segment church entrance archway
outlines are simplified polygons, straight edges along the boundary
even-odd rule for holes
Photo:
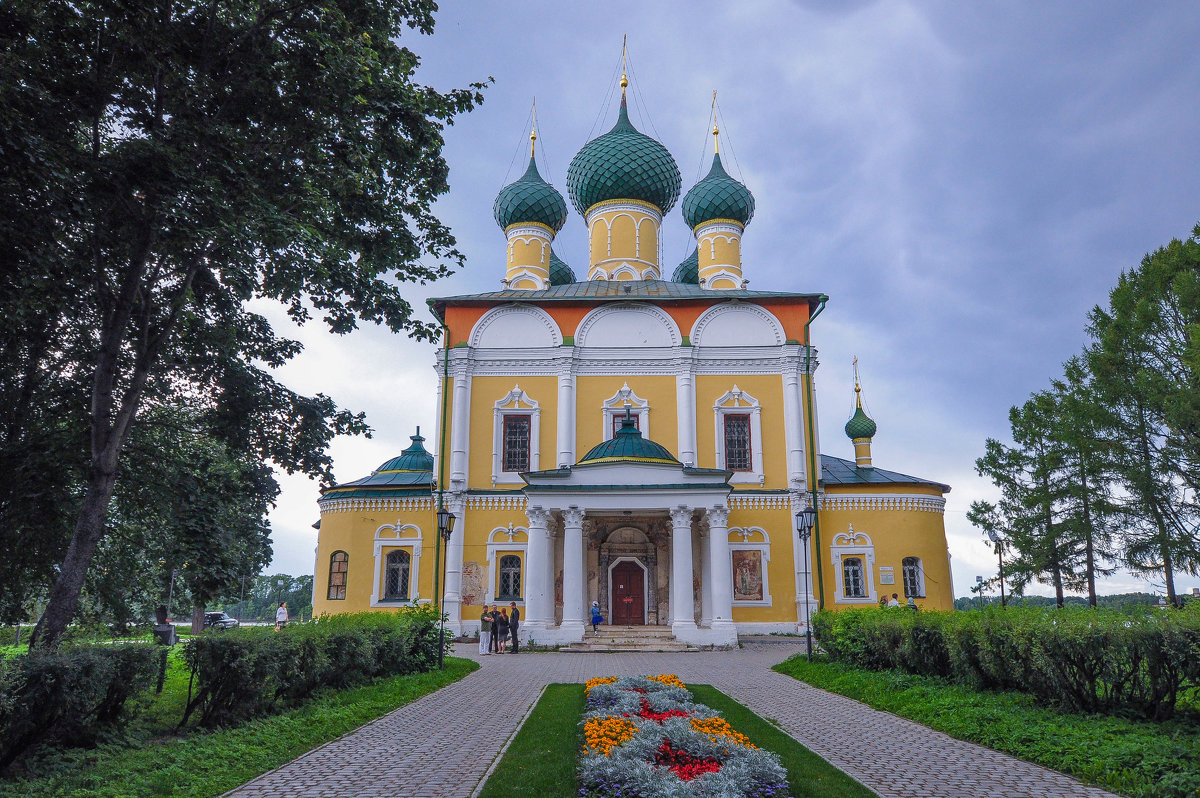
[[[644,625],[646,621],[647,577],[645,569],[635,560],[621,560],[613,565],[610,572],[610,578],[612,602],[612,625]]]

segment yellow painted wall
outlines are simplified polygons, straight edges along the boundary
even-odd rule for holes
[[[506,376],[500,377],[474,376],[471,383],[469,439],[470,443],[468,484],[470,488],[492,489],[493,430],[495,403],[506,395],[517,385],[532,399],[538,402],[540,423],[539,438],[540,468],[554,468],[557,437],[557,378],[550,376]]]
[[[740,236],[722,232],[702,236],[698,242],[698,260],[699,276],[704,277],[707,270],[717,266],[733,265],[740,274],[741,269]]]
[[[581,376],[576,379],[576,457],[580,458],[605,439],[603,433],[604,421],[603,402],[613,397],[627,381],[633,393],[649,402],[649,424],[650,438],[667,449],[678,458],[678,434],[676,377],[655,375],[634,377],[612,376]]]
[[[589,268],[601,267],[610,272],[622,261],[628,261],[640,271],[648,266],[659,267],[658,248],[659,223],[654,214],[652,206],[646,205],[646,212],[628,206],[642,204],[624,200],[616,202],[624,206],[619,210],[603,211],[592,217],[589,230]],[[640,265],[633,261],[642,261]]]
[[[496,552],[497,561],[491,575],[488,569],[493,565],[488,559],[487,547],[489,535],[497,528],[506,528],[510,525],[523,528],[527,527],[528,521],[524,511],[493,509],[475,509],[467,508],[460,526],[463,531],[463,561],[464,567],[473,562],[480,566],[485,584],[480,596],[468,605],[466,596],[461,607],[461,620],[477,620],[486,594],[486,581],[490,578],[493,596],[498,592],[499,581],[498,558],[507,554],[515,554],[522,557],[522,599],[526,594],[528,574],[525,568],[524,547],[516,546],[506,548],[507,544],[502,542]],[[527,535],[519,532],[514,542],[519,544],[527,542]],[[523,612],[524,600],[516,602]]]
[[[784,433],[784,410],[782,377],[778,375],[699,375],[695,377],[698,463],[699,467],[716,468],[716,439],[714,405],[718,399],[732,389],[735,384],[743,391],[759,401],[761,408],[761,440],[752,440],[752,447],[763,452],[763,465],[766,481],[762,487],[769,489],[782,489],[787,487],[786,440]]]
[[[742,606],[734,604],[732,612],[734,622],[796,622],[796,585],[794,551],[795,540],[794,521],[789,508],[774,510],[734,510],[729,514],[728,527],[761,527],[767,534],[771,543],[770,560],[766,565],[767,583],[772,602],[770,606]],[[741,541],[740,537],[730,536],[731,543]]]

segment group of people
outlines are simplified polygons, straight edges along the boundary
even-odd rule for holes
[[[892,593],[890,599],[885,594],[881,594],[879,601],[880,607],[898,607],[902,606],[897,593]],[[914,597],[910,596],[907,599],[907,607],[915,611],[918,610]]]
[[[520,611],[515,602],[511,602],[509,608],[503,608],[496,605],[484,605],[481,620],[479,644],[479,655],[487,655],[493,653],[518,653],[519,639]],[[511,649],[507,646],[511,639]]]

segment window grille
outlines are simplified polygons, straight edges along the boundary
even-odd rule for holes
[[[498,600],[515,600],[520,599],[521,569],[521,561],[518,555],[506,555],[500,558],[499,575],[499,585]]]
[[[752,462],[750,424],[750,416],[741,414],[726,414],[724,418],[725,446],[725,468],[734,471],[753,471]]]
[[[862,559],[855,557],[848,557],[843,560],[843,584],[844,596],[848,598],[865,598],[866,594]]]
[[[924,598],[925,594],[921,577],[921,560],[916,557],[905,557],[902,561],[902,574],[905,597]]]
[[[328,588],[328,600],[345,600],[346,594],[348,559],[348,554],[344,551],[336,551],[331,555],[331,559]]]
[[[411,559],[408,551],[402,550],[394,550],[387,555],[385,563],[385,581],[384,600],[408,600],[409,596]]]
[[[502,470],[510,472],[529,471],[529,466],[531,422],[531,417],[527,415],[505,415],[503,422],[503,443]]]

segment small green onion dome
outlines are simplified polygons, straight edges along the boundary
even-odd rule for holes
[[[626,199],[639,200],[652,204],[665,215],[674,205],[679,196],[682,182],[679,170],[671,154],[661,143],[637,130],[629,120],[626,103],[623,96],[617,122],[611,130],[587,143],[573,158],[568,168],[567,187],[574,207],[582,216],[595,204],[608,200]]]
[[[560,193],[540,176],[536,166],[535,159],[531,156],[527,170],[519,179],[501,189],[494,203],[493,210],[495,220],[503,230],[512,224],[536,222],[549,227],[557,233],[566,222],[568,211],[565,201]]]
[[[432,471],[434,463],[434,457],[424,449],[423,443],[426,439],[420,435],[418,427],[416,435],[410,437],[412,444],[398,456],[382,464],[375,473],[399,471],[419,472]]]
[[[552,248],[550,252],[549,273],[549,281],[551,286],[564,285],[577,282],[576,276],[569,266],[556,255]]]
[[[844,429],[847,436],[852,440],[862,438],[871,438],[876,434],[877,426],[875,422],[866,415],[859,403],[854,414],[846,424]]]
[[[691,254],[680,263],[675,270],[672,276],[672,281],[678,283],[685,283],[698,284],[699,280],[698,273],[698,249],[694,248]]]
[[[587,462],[593,463],[625,461],[645,462],[680,465],[679,461],[673,457],[666,448],[655,442],[643,438],[632,417],[626,416],[621,426],[610,440],[605,441],[594,447],[580,460],[580,464]]]
[[[733,219],[746,226],[753,216],[755,207],[753,195],[744,185],[728,175],[723,168],[719,154],[714,154],[712,166],[707,176],[693,186],[684,198],[681,207],[686,223],[693,229],[700,224],[715,219]]]

